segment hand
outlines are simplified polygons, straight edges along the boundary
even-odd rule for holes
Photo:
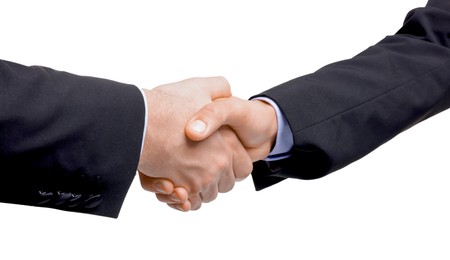
[[[197,112],[189,121],[186,126],[186,134],[191,140],[200,141],[206,139],[224,125],[230,126],[238,136],[253,161],[265,159],[268,155],[275,142],[277,131],[277,124],[276,113],[271,105],[263,101],[255,100],[249,101],[240,99],[232,96],[231,98],[219,99],[207,105]],[[171,192],[171,190],[166,190],[165,193],[157,193],[158,199],[169,204],[172,207],[182,210],[188,207],[185,197],[178,191]]]
[[[270,152],[276,140],[277,128],[277,122],[276,113],[273,107],[269,104],[260,100],[245,100],[234,97],[219,99],[207,105],[197,112],[188,122],[185,130],[187,135],[191,140],[200,141],[210,136],[222,126],[227,125],[231,127],[237,135],[253,161],[261,160],[266,158]]]
[[[231,95],[228,83],[224,78],[194,78],[171,84],[164,85],[151,90],[144,90],[149,108],[148,115],[148,129],[145,136],[144,149],[138,167],[141,183],[144,189],[156,191],[151,185],[162,179],[173,181],[175,193],[172,197],[168,194],[160,193],[156,196],[161,200],[169,200],[174,197],[182,197],[177,200],[186,203],[185,197],[176,194],[188,194],[190,205],[181,204],[183,210],[200,208],[202,202],[209,202],[215,199],[219,192],[227,192],[232,189],[236,180],[243,179],[249,175],[252,169],[252,161],[232,130],[227,127],[223,127],[200,142],[193,142],[186,137],[184,130],[187,121],[198,109],[218,98],[223,98]],[[180,204],[169,204],[175,207]],[[185,192],[181,191],[181,187],[185,188]]]
[[[150,177],[139,172],[140,181],[142,186],[148,191],[155,193],[158,200],[165,203],[169,206],[175,209],[182,211],[189,211],[191,208],[191,204],[188,198],[188,194],[185,188],[181,187],[175,187],[173,183],[170,180]]]

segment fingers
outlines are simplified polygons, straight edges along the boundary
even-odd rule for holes
[[[176,187],[174,190],[174,192],[170,194],[156,193],[156,196],[159,201],[169,204],[181,204],[187,201],[188,199],[188,194],[186,190],[184,188],[180,187]]]
[[[174,186],[172,182],[166,179],[158,178],[154,178],[146,175],[139,171],[139,176],[142,188],[147,191],[148,191],[160,194],[172,194],[174,191]]]
[[[190,193],[189,200],[191,204],[191,210],[197,210],[201,208],[202,202],[202,196],[201,198],[200,194],[191,194]]]
[[[230,174],[229,174],[222,176],[223,177],[219,180],[218,187],[217,191],[221,193],[225,193],[231,191],[235,184],[236,180],[233,173],[232,173]],[[209,202],[213,200],[208,201]],[[206,202],[205,200],[204,202]]]
[[[235,152],[233,160],[234,160],[233,166],[233,170],[235,175],[235,181],[241,181],[248,177],[252,172],[253,170],[253,165],[251,157],[243,147],[239,147]]]
[[[197,210],[201,208],[203,201],[202,203],[202,198],[201,194],[196,193],[198,194],[193,194],[189,195],[189,199],[187,200],[183,203],[167,203],[168,206],[174,209],[181,211],[186,212],[190,210]]]
[[[200,208],[203,202],[209,202],[215,199],[218,193],[217,188],[210,188],[209,192],[204,192],[204,194],[188,194],[185,188],[181,187],[174,187],[174,184],[170,181],[166,179],[156,178],[151,177],[139,172],[140,181],[142,186],[144,190],[149,191],[155,193],[158,200],[166,204],[170,207],[185,212],[191,210],[196,210]]]
[[[177,210],[184,212],[186,212],[192,209],[191,202],[188,198],[188,195],[187,190],[181,187],[176,187],[173,193],[169,194],[155,193],[156,196],[158,200],[162,202],[167,204],[170,207]],[[201,202],[195,202],[196,204],[199,203],[201,204]]]
[[[191,210],[191,204],[189,200],[184,203],[182,204],[168,204],[168,206],[172,208],[183,212],[187,212],[187,211]]]
[[[188,195],[187,190],[181,187],[176,187],[173,193],[171,194],[166,194],[156,193],[156,196],[158,200],[162,202],[167,204],[170,207],[177,210],[184,212],[186,212],[192,209],[191,201],[188,199]],[[199,203],[201,204],[201,201],[195,201],[196,205]]]
[[[219,192],[223,193],[229,191],[233,188],[235,181],[240,181],[246,178],[252,172],[253,166],[252,160],[248,153],[247,149],[242,145],[239,139],[231,128],[227,126],[222,126],[218,131],[225,140],[225,143],[229,144],[230,148],[230,151],[232,151],[232,184],[226,188],[220,185],[222,183],[219,183]]]
[[[188,122],[185,129],[186,136],[194,141],[200,141],[205,139],[218,130],[223,125],[238,126],[245,122],[246,108],[245,101],[235,97],[217,100],[212,103],[208,104],[199,110]]]
[[[211,185],[211,187],[205,192],[203,192],[199,195],[201,195],[201,199],[203,203],[207,203],[211,202],[217,198],[219,190],[218,187],[218,185]]]
[[[139,176],[141,184],[144,190],[149,191],[154,193],[159,201],[166,203],[171,207],[180,211],[185,212],[191,210],[191,203],[188,199],[188,192],[182,187],[174,187],[174,184],[170,181],[166,179],[156,178],[151,177],[139,172]]]
[[[234,137],[237,139],[237,142],[234,149],[233,160],[233,168],[234,176],[236,181],[241,181],[248,177],[252,171],[253,169],[253,161],[250,155],[246,149],[242,146],[237,137],[236,137],[233,132]]]

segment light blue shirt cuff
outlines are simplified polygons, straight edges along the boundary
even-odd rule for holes
[[[272,150],[268,156],[264,161],[274,161],[284,159],[290,157],[292,148],[293,148],[294,144],[293,134],[285,117],[276,103],[271,99],[264,97],[257,97],[252,100],[261,100],[266,102],[270,104],[274,108],[276,112],[278,128],[276,140],[275,144]]]

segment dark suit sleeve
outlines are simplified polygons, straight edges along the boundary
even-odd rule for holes
[[[257,191],[287,178],[313,179],[322,177],[347,165],[361,158],[406,129],[450,107],[450,1],[444,0],[428,1],[427,7],[415,9],[408,13],[403,26],[395,35],[387,37],[353,58],[328,65],[313,73],[287,82],[261,94],[274,100],[285,115],[294,134],[294,146],[291,158],[275,162],[257,162],[254,166],[253,177]]]
[[[133,86],[102,79],[79,76],[42,67],[28,67],[5,61],[0,61],[0,201],[4,202],[55,208],[69,211],[82,212],[111,217],[117,217],[127,192],[136,172],[142,142],[145,112],[144,100],[139,89]]]

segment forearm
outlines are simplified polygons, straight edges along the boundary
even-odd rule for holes
[[[0,101],[0,135],[1,143],[0,166],[2,174],[0,200],[8,202],[60,208],[66,210],[85,211],[100,215],[117,216],[123,200],[136,171],[142,141],[144,120],[144,107],[142,96],[136,87],[102,79],[78,76],[41,67],[27,67],[4,61],[0,61]],[[82,194],[84,202],[95,195],[101,203],[97,207],[90,209],[81,203],[71,208],[59,193]],[[43,204],[42,192],[49,192],[51,199]]]
[[[402,131],[450,106],[450,51],[449,47],[450,19],[449,3],[442,1],[433,1],[432,6],[415,10],[409,14],[402,29],[395,36],[390,36],[351,59],[331,64],[311,74],[292,80],[262,94],[276,101],[286,117],[294,133],[295,145],[290,158],[280,163],[277,171],[269,171],[268,176],[283,178],[290,177],[308,179],[320,177],[343,167],[367,154]]]

